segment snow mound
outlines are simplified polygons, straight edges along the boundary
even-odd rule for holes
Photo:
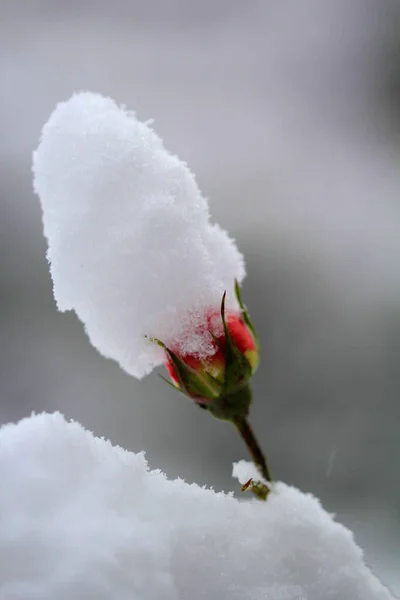
[[[77,423],[67,422],[60,413],[36,415],[0,429],[0,598],[6,600],[214,600],[390,600],[392,596],[363,563],[362,551],[357,546],[350,531],[333,520],[316,499],[282,483],[275,483],[266,503],[258,501],[240,502],[233,497],[178,480],[170,481],[159,471],[149,471],[143,454],[133,454],[94,436]]]

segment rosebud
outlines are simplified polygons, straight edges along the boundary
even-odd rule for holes
[[[220,314],[212,309],[207,316],[207,325],[209,334],[212,338],[215,350],[214,354],[203,359],[191,354],[181,355],[173,348],[168,348],[159,342],[165,349],[166,355],[166,366],[174,387],[192,399],[202,407],[208,409],[214,416],[229,420],[248,415],[251,399],[251,394],[248,384],[258,365],[259,359],[259,352],[256,334],[241,299],[239,286],[236,281],[235,290],[240,308],[238,311],[225,311],[225,294],[223,295]]]

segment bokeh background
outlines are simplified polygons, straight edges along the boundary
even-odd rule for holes
[[[112,442],[136,451],[145,449],[151,466],[163,469],[169,475],[227,490],[239,488],[230,477],[232,461],[246,457],[246,451],[230,426],[214,421],[152,375],[140,382],[128,377],[116,364],[101,357],[90,345],[75,314],[57,314],[46,262],[39,201],[32,192],[31,154],[39,142],[40,130],[56,103],[81,89],[101,92],[134,109],[142,120],[152,118],[168,149],[188,161],[210,203],[213,218],[235,236],[249,266],[243,294],[262,338],[263,361],[255,380],[252,422],[267,453],[274,476],[319,496],[326,507],[354,530],[358,542],[365,548],[366,561],[400,595],[400,137],[400,5],[397,0],[249,0],[161,0],[144,2],[137,0],[16,0],[0,3],[0,424],[37,412],[59,410]]]

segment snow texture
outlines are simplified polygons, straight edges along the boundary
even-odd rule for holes
[[[114,359],[131,375],[141,378],[164,360],[162,351],[144,336],[153,336],[183,353],[194,353],[204,357],[214,352],[210,337],[204,327],[207,309],[219,307],[224,290],[228,291],[228,306],[234,307],[233,288],[235,278],[242,282],[245,274],[244,261],[233,240],[217,224],[211,224],[207,200],[201,195],[194,176],[185,163],[165,150],[162,140],[147,124],[137,120],[135,114],[116,104],[112,99],[84,91],[57,106],[43,130],[39,146],[33,157],[34,189],[40,198],[43,211],[44,232],[48,242],[48,256],[54,287],[54,295],[60,311],[75,310],[84,325],[92,343],[103,355]]]
[[[363,563],[362,552],[355,543],[350,531],[333,520],[316,499],[282,483],[275,483],[266,503],[258,501],[240,502],[232,496],[187,484],[181,480],[170,481],[159,471],[149,471],[143,454],[133,454],[94,436],[77,423],[66,422],[60,413],[33,416],[0,429],[0,599],[5,600],[244,600],[389,600],[393,597]]]

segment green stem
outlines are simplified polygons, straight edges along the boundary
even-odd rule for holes
[[[234,417],[232,421],[246,445],[249,451],[253,461],[259,470],[264,479],[270,482],[272,480],[266,459],[246,417]]]

